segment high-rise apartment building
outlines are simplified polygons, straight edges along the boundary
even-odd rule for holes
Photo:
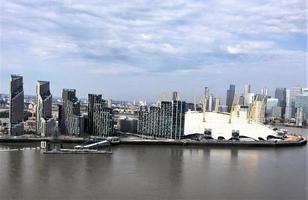
[[[10,125],[10,129],[9,133],[11,136],[15,136],[22,135],[24,132],[24,126],[23,122],[24,116],[24,98],[23,81],[23,77],[18,75],[11,75],[10,88],[10,106],[9,113]]]
[[[81,117],[80,110],[80,103],[77,97],[76,96],[76,90],[74,89],[63,89],[62,94],[63,105],[61,107],[62,110],[60,112],[62,116],[61,117],[60,127],[62,135],[63,134],[67,134],[72,135],[83,136],[84,134],[84,119],[82,115]]]
[[[55,121],[52,117],[52,96],[50,92],[50,85],[48,81],[38,81],[36,85],[36,95],[37,99],[36,114],[36,133],[44,137],[52,136],[52,135],[55,130]]]
[[[149,106],[151,107],[144,106],[140,106],[138,113],[139,118],[137,130],[138,134],[146,135],[156,137],[161,137],[173,139],[179,139],[183,138],[184,134],[185,111],[186,107],[186,102],[182,101],[175,100],[171,102],[167,101],[162,101],[159,106]]]
[[[172,133],[171,138],[174,139],[182,139],[182,138],[184,135],[185,114],[185,109],[186,103],[183,101],[173,101],[173,112],[172,129]]]
[[[172,129],[172,102],[166,101],[162,101],[161,104],[160,110],[159,123],[160,121],[159,130],[159,136],[162,137],[169,138],[171,137]]]
[[[88,94],[88,132],[90,135],[93,134],[94,130],[94,115],[93,117],[94,111],[94,107],[95,103],[98,103],[102,101],[102,95],[92,94]]]
[[[112,108],[109,108],[108,105],[107,101],[102,99],[102,95],[93,94],[89,94],[88,97],[88,132],[90,135],[103,136],[110,136],[114,134],[114,127],[113,112]]]

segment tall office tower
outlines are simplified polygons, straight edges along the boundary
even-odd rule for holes
[[[295,117],[296,111],[295,102],[295,98],[296,96],[301,94],[302,92],[302,88],[299,86],[294,86],[296,87],[292,87],[290,90],[290,95],[291,111],[291,116],[292,118]]]
[[[301,126],[303,125],[304,117],[304,111],[302,107],[298,107],[296,110],[296,115],[295,120],[296,118],[296,124],[297,126]]]
[[[76,95],[76,90],[72,89],[63,89],[62,94],[63,104],[61,112],[62,116],[61,117],[61,126],[60,124],[62,134],[67,134],[74,135],[83,136],[84,132],[84,120],[83,116],[80,115],[80,103],[77,98]]]
[[[269,98],[267,99],[266,110],[266,116],[268,117],[272,117],[273,115],[273,107],[275,110],[275,107],[278,107],[278,99],[274,98]]]
[[[90,94],[88,94],[88,134],[95,134],[93,133],[94,131],[94,116],[93,118],[94,111],[94,107],[95,103],[100,102],[102,99],[102,95]]]
[[[179,100],[180,96],[179,98],[179,93],[176,91],[174,91],[172,97],[173,97],[172,100],[175,101]]]
[[[286,103],[285,114],[284,119],[286,120],[291,119],[291,102],[290,95],[290,91],[288,88],[286,91]]]
[[[207,111],[211,112],[212,110],[213,103],[213,99],[214,97],[212,93],[207,99]]]
[[[286,102],[286,88],[276,88],[275,93],[275,98],[279,99],[278,100],[278,106],[282,108],[282,116],[283,118],[285,114]]]
[[[228,106],[228,112],[230,112],[232,105],[235,94],[235,85],[231,84],[228,90],[227,91],[226,105]]]
[[[213,109],[211,109],[215,112],[219,112],[220,103],[220,99],[217,97],[215,97],[214,101],[213,99],[214,104],[213,105]]]
[[[22,135],[24,132],[24,127],[23,123],[24,115],[24,100],[23,81],[23,77],[18,75],[11,75],[10,90],[10,108],[9,113],[10,125],[10,129],[9,133],[11,136],[15,136]]]
[[[239,99],[239,104],[240,106],[244,106],[245,104],[245,97],[244,96],[240,96]]]
[[[296,96],[295,99],[295,108],[300,108],[304,111],[303,112],[304,119],[308,119],[308,94],[300,94]]]
[[[149,130],[148,132],[150,136],[159,136],[159,130],[160,122],[159,124],[160,114],[160,107],[154,106],[150,106],[149,110],[148,121]]]
[[[160,115],[159,122],[160,120],[159,132],[159,136],[162,137],[169,138],[171,137],[172,129],[172,111],[173,107],[172,106],[172,102],[166,101],[162,101],[161,104]]]
[[[102,95],[90,94],[88,96],[88,125],[89,129],[88,133],[92,135],[101,136],[109,136],[113,135],[114,131],[113,120],[113,112],[112,108],[109,108],[107,103],[106,101],[102,99]]]
[[[249,98],[248,95],[251,91],[251,87],[250,84],[246,84],[244,87],[244,105],[247,106],[249,105],[249,102],[246,100]]]
[[[204,89],[204,94],[207,99],[210,95],[209,89],[210,88],[206,87]]]
[[[268,96],[268,89],[265,87],[261,89],[261,95]]]
[[[36,88],[37,105],[36,110],[36,133],[44,137],[52,136],[55,126],[55,121],[52,117],[52,96],[50,92],[49,82],[47,81],[37,81]]]
[[[208,87],[205,87],[204,90],[204,95],[206,99],[206,111],[209,111],[210,110],[209,106],[210,100],[210,92]]]
[[[171,138],[174,139],[182,139],[183,135],[184,137],[184,132],[185,114],[185,109],[186,103],[183,101],[173,101],[173,112],[172,129],[172,133]]]

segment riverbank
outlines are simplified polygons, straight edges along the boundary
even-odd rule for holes
[[[221,140],[205,140],[201,141],[187,140],[188,139],[182,140],[156,139],[144,139],[136,137],[120,137],[120,141],[118,145],[124,144],[135,145],[167,145],[190,146],[244,146],[249,147],[247,146],[260,147],[279,147],[296,146],[307,145],[307,139],[303,138],[298,141],[265,141],[267,140],[261,141],[243,141]],[[55,140],[52,138],[27,138],[8,137],[4,138],[0,138],[0,143],[38,143],[42,141],[48,141],[50,142]],[[74,143],[79,144],[84,142],[89,139],[85,138],[66,137],[64,138],[58,138],[56,142],[63,143]]]

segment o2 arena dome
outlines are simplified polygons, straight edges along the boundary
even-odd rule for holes
[[[233,137],[231,132],[237,132],[240,136],[254,139],[255,140],[260,140],[260,138],[265,139],[269,136],[277,136],[277,133],[273,130],[260,123],[253,121],[248,122],[247,115],[247,111],[240,110],[237,115],[235,113],[231,119],[231,123],[229,123],[230,115],[229,113],[225,113],[207,112],[205,114],[205,123],[203,120],[203,112],[191,111],[186,112],[185,117],[185,124],[184,135],[186,136],[194,134],[203,134],[207,130],[211,130],[211,136],[214,140],[222,137],[227,140]]]

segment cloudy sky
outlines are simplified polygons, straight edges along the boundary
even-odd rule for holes
[[[25,94],[35,94],[35,80],[50,80],[53,96],[60,96],[62,88],[76,88],[78,97],[86,97],[87,93],[102,93],[105,98],[128,100],[141,99],[153,100],[159,98],[162,92],[180,91],[183,99],[190,100],[194,95],[201,96],[204,86],[210,87],[211,92],[223,98],[230,82],[236,84],[237,90],[241,94],[244,84],[250,83],[253,90],[257,92],[264,86],[268,86],[271,93],[275,87],[288,87],[296,85],[307,86],[307,8],[305,0],[227,0],[223,1],[211,0],[182,0],[176,1],[154,0],[109,0],[52,0],[48,1],[36,0],[2,0],[0,4],[1,37],[0,60],[0,92],[8,93],[10,74],[14,73],[23,75]]]

